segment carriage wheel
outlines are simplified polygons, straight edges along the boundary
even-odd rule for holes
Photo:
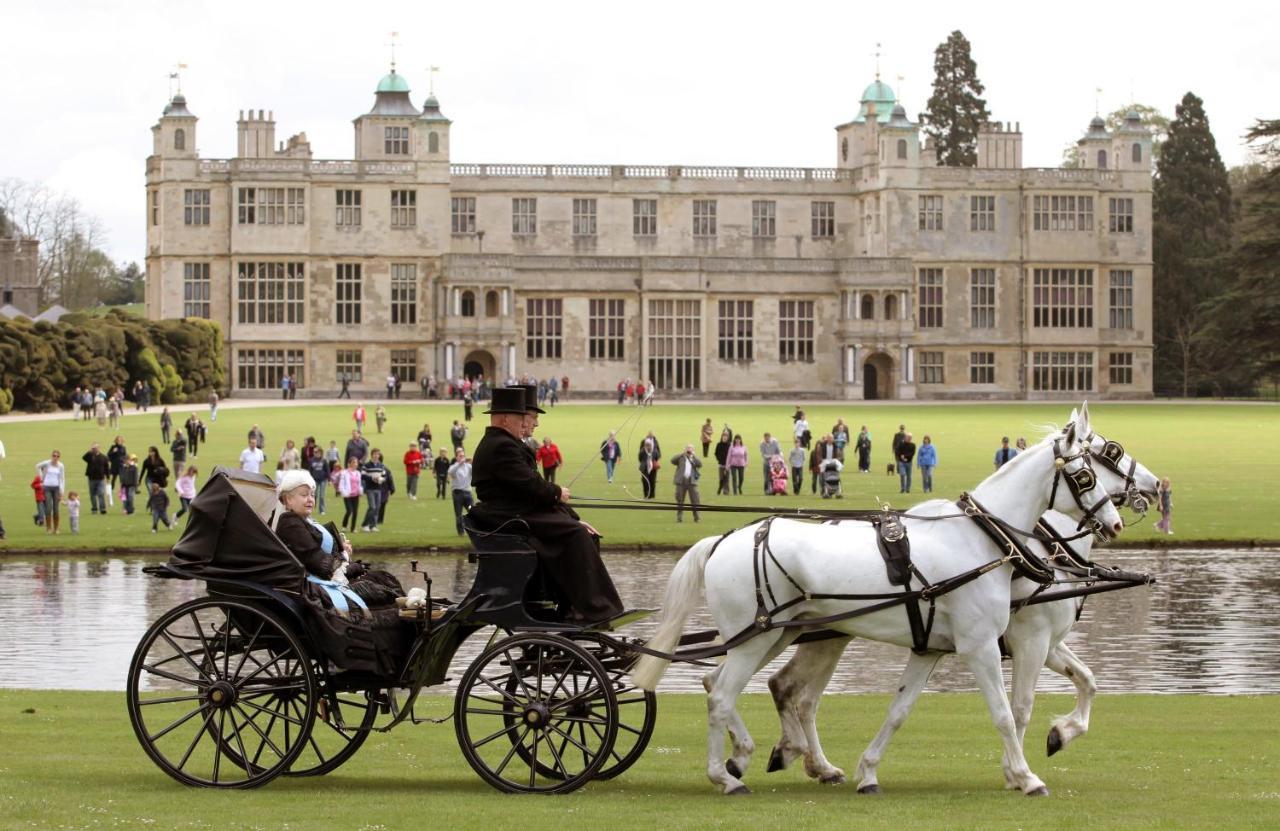
[[[573,634],[573,640],[590,643],[589,648],[605,669],[611,680],[617,703],[618,721],[616,738],[608,760],[595,776],[596,780],[608,780],[620,775],[638,760],[648,745],[656,723],[657,703],[656,693],[636,687],[627,674],[638,656],[632,653],[622,653],[610,642],[595,633]]]
[[[559,636],[526,634],[504,639],[490,647],[470,665],[460,681],[455,700],[454,719],[459,746],[471,767],[489,784],[505,792],[564,793],[575,790],[594,777],[609,760],[617,729],[617,700],[609,674],[586,648]]]
[[[305,748],[285,775],[290,776],[318,776],[332,772],[351,758],[367,740],[382,707],[380,702],[381,691],[337,692],[335,696],[338,705],[335,711],[333,701],[326,697],[319,700],[315,722]]]
[[[316,715],[317,686],[312,665],[292,631],[275,613],[244,601],[203,598],[183,604],[166,613],[146,632],[131,661],[126,694],[131,723],[144,750],[163,771],[184,784],[225,788],[257,787],[286,771],[306,746]]]

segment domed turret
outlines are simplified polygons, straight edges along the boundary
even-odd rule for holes
[[[886,123],[890,120],[893,107],[897,101],[896,96],[891,88],[878,78],[867,86],[862,94],[859,112],[853,121],[860,122],[865,122],[869,114],[874,112],[876,119],[879,123]]]
[[[401,116],[416,116],[420,113],[411,102],[409,95],[411,89],[406,79],[397,73],[394,68],[380,80],[375,91],[375,103],[368,115]]]

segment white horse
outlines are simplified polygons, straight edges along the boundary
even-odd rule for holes
[[[758,560],[755,541],[758,524],[734,532],[716,544],[713,538],[696,543],[672,571],[664,600],[665,616],[648,646],[661,652],[672,650],[705,585],[707,603],[722,636],[729,640],[759,622],[761,569],[775,611],[773,623],[837,615],[871,605],[867,600],[809,597],[814,591],[829,595],[888,595],[902,591],[889,583],[871,525],[823,525],[780,519],[772,521],[768,559]],[[1044,784],[1029,768],[1019,745],[1001,674],[997,638],[1008,628],[1012,553],[995,545],[973,520],[961,517],[935,521],[907,519],[914,564],[934,585],[961,574],[981,574],[937,598],[930,646],[959,653],[973,672],[1003,743],[1013,779],[1026,794],[1047,794]],[[1092,514],[1101,535],[1118,534],[1124,525],[1104,489],[1091,472],[1079,438],[1089,433],[1086,414],[1082,422],[1042,441],[1007,464],[972,491],[973,499],[991,516],[1012,528],[1027,529],[1050,507],[1082,520]],[[755,746],[733,705],[750,677],[794,640],[800,628],[760,628],[756,636],[731,646],[724,663],[703,682],[709,686],[708,777],[728,794],[749,792],[741,780]],[[904,610],[895,606],[825,624],[824,628],[908,647],[913,643]],[[631,674],[638,687],[653,690],[669,662],[645,655]],[[912,508],[912,515],[940,517],[958,512],[952,502],[934,501]],[[723,758],[723,734],[730,731],[734,751],[727,765]]]
[[[1053,719],[1047,740],[1048,755],[1053,755],[1087,731],[1096,686],[1092,672],[1064,642],[1077,619],[1084,597],[1080,597],[1022,607],[1012,614],[1003,639],[1012,659],[1013,675],[1012,710],[1019,742],[1025,749],[1025,733],[1031,717],[1041,665],[1069,679],[1077,690],[1076,706],[1070,714]],[[770,755],[768,772],[784,769],[797,758],[804,757],[806,774],[827,783],[844,782],[844,773],[827,760],[817,739],[816,717],[819,699],[849,641],[841,638],[799,644],[791,660],[770,678],[769,685],[782,726],[782,736]],[[885,722],[860,759],[857,772],[860,793],[879,793],[876,769],[892,736],[904,723],[943,652],[910,653]],[[1095,466],[1110,470],[1117,478],[1101,482],[1112,496],[1145,514],[1143,500],[1154,498],[1160,479],[1125,451],[1120,445],[1090,433],[1084,444]],[[1075,533],[1076,521],[1051,510],[1042,519],[1066,539]],[[1013,602],[1030,598],[1038,584],[1016,576],[1011,586]],[[1088,561],[1094,540],[1089,536],[1067,543],[1083,560]],[[1026,542],[1035,555],[1047,560],[1056,553],[1035,538]],[[1007,787],[1015,787],[1008,758],[1003,759]],[[1059,579],[1071,579],[1071,575],[1058,571]]]

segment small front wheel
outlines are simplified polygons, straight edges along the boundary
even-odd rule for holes
[[[617,732],[617,701],[611,676],[584,646],[554,634],[522,634],[495,643],[470,665],[458,685],[454,710],[456,734],[464,757],[481,778],[499,790],[515,793],[569,793],[591,780],[609,760]]]

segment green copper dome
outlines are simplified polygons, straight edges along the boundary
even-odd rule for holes
[[[877,79],[865,88],[860,99],[861,106],[855,121],[862,122],[866,121],[870,109],[874,106],[877,121],[884,124],[890,120],[893,107],[897,100],[896,96],[891,88],[885,83]]]
[[[380,81],[377,86],[376,93],[393,92],[399,92],[408,93],[410,88],[404,77],[399,75],[393,70],[389,74],[385,75]]]

